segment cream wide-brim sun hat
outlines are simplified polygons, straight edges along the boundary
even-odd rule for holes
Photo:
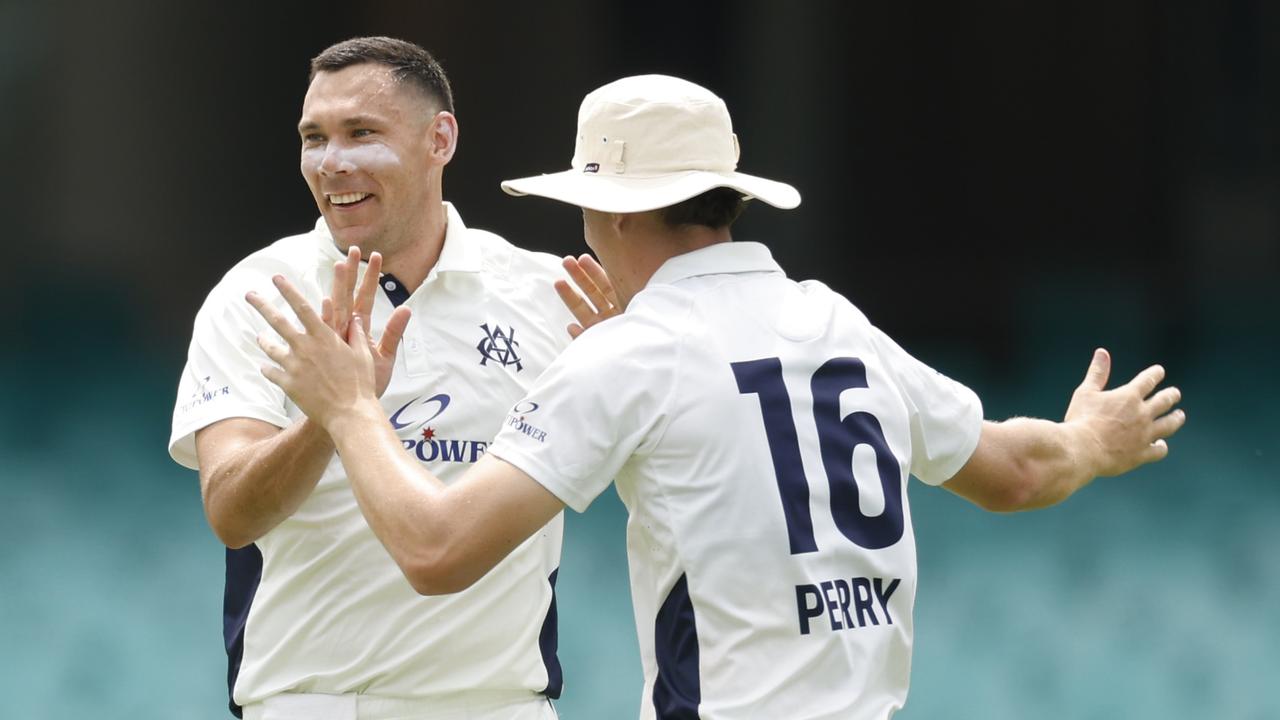
[[[579,111],[577,140],[570,170],[501,182],[502,189],[510,195],[535,195],[602,212],[627,213],[643,212],[671,206],[714,188],[727,187],[781,209],[792,209],[800,203],[800,194],[790,185],[735,171],[740,150],[726,105],[718,96],[696,84],[670,76],[646,75],[623,78],[603,86],[585,96]]]

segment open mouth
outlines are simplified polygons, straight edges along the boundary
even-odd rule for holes
[[[344,209],[353,208],[360,205],[373,196],[369,193],[357,192],[333,194],[325,194],[331,206]]]

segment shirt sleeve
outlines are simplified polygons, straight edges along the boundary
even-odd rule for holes
[[[253,284],[250,277],[237,282],[228,276],[210,295],[196,317],[186,365],[180,377],[168,450],[175,461],[189,468],[198,469],[194,438],[195,432],[217,421],[233,417],[249,417],[283,427],[291,423],[287,395],[261,375],[260,368],[270,361],[257,345],[256,338],[261,331],[272,332],[264,320],[244,299],[244,294]],[[265,297],[279,296],[265,279],[262,288],[255,288]]]
[[[873,326],[873,343],[897,382],[909,412],[912,449],[911,473],[927,484],[939,485],[953,477],[968,460],[976,448],[981,432],[983,417],[981,401],[970,388],[946,376],[913,357],[887,335]]]
[[[643,326],[624,316],[592,329],[575,340],[538,379],[524,400],[514,405],[489,451],[522,470],[577,512],[583,512],[598,495],[605,490],[634,453],[644,452],[665,417],[673,382],[668,382],[678,355],[671,342],[664,342],[661,328]]]

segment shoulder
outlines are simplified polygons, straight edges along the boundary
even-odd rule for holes
[[[319,293],[318,278],[318,269],[321,265],[322,256],[316,230],[305,233],[284,237],[246,256],[229,269],[211,290],[207,297],[201,312],[217,307],[244,305],[243,296],[251,290],[276,295],[270,279],[276,275],[283,275],[309,296]]]
[[[254,252],[237,262],[220,280],[219,286],[241,284],[281,274],[293,280],[299,280],[314,274],[314,269],[319,265],[320,257],[318,239],[314,231],[282,238]]]
[[[650,374],[661,368],[675,367],[688,338],[702,336],[700,328],[703,323],[695,313],[688,294],[672,289],[662,288],[650,294],[650,289],[635,297],[625,313],[593,326],[571,343],[565,353],[567,363],[581,365],[601,365],[610,373],[621,377],[630,372]]]
[[[833,310],[843,322],[869,327],[873,326],[865,314],[851,301],[847,297],[831,288],[819,280],[811,279],[796,282],[795,284],[801,294],[815,302],[827,305]]]
[[[466,241],[479,249],[485,272],[491,276],[519,281],[531,280],[549,282],[564,275],[559,258],[548,253],[533,251],[518,247],[496,233],[481,229],[467,228]]]

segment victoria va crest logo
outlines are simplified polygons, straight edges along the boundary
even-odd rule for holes
[[[480,326],[485,332],[485,337],[480,340],[477,349],[481,355],[480,365],[485,365],[490,361],[506,366],[515,365],[517,372],[523,369],[521,358],[515,350],[520,345],[514,338],[514,330],[510,327],[504,332],[502,328],[496,324],[491,330],[487,322]]]

